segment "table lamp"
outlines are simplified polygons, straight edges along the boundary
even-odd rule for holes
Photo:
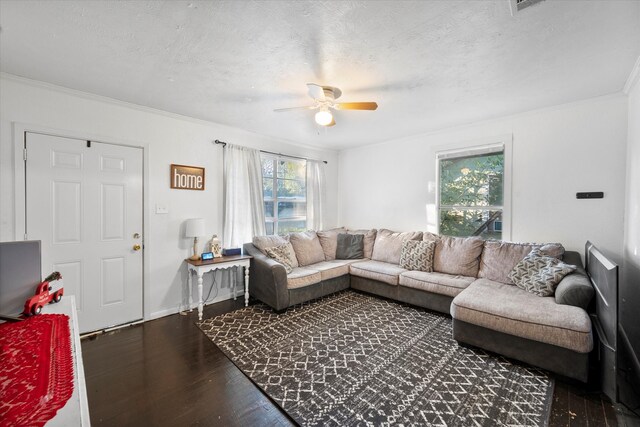
[[[198,237],[205,234],[205,224],[203,218],[194,218],[192,219],[188,219],[186,225],[186,230],[185,234],[187,238],[194,237],[193,254],[189,259],[195,261],[199,260],[200,256],[198,252]]]

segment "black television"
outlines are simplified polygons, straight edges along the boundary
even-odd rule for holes
[[[587,242],[585,249],[585,266],[596,292],[595,299],[595,313],[592,318],[598,339],[598,347],[597,352],[600,370],[602,391],[614,402],[619,402],[636,413],[640,412],[640,363],[638,359],[639,343],[629,337],[640,336],[639,318],[637,312],[640,293],[638,284],[619,283],[619,268],[596,248],[591,242]]]
[[[587,241],[585,248],[585,266],[595,290],[595,313],[592,317],[594,328],[597,334],[599,347],[597,353],[599,357],[602,391],[614,402],[618,402],[617,369],[618,313],[618,266],[598,250],[593,243]]]
[[[23,312],[25,301],[34,294],[37,286],[41,281],[41,241],[22,241],[0,242],[0,314],[8,316],[16,316]]]

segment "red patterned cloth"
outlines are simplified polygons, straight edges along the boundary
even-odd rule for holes
[[[73,393],[73,357],[71,351],[71,341],[68,316],[60,314],[42,314],[19,322],[0,324],[0,426],[42,426],[55,415],[58,410],[63,407]]]

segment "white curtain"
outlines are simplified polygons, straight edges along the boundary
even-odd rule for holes
[[[325,200],[325,166],[324,162],[308,160],[306,165],[307,211],[307,228],[314,230],[323,230],[323,212]]]
[[[224,223],[223,246],[229,248],[241,247],[243,243],[251,242],[254,235],[265,235],[265,223],[260,152],[254,149],[227,144],[224,150],[224,170],[223,187],[224,210],[223,219]]]

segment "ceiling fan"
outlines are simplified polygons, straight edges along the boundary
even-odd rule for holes
[[[275,109],[274,112],[281,112],[304,109],[311,110],[319,110],[315,115],[315,120],[317,124],[328,127],[336,125],[336,123],[330,110],[376,110],[378,106],[376,102],[336,102],[335,100],[341,96],[342,92],[339,88],[330,86],[323,86],[312,83],[307,84],[309,96],[314,99],[314,104],[309,106]]]

